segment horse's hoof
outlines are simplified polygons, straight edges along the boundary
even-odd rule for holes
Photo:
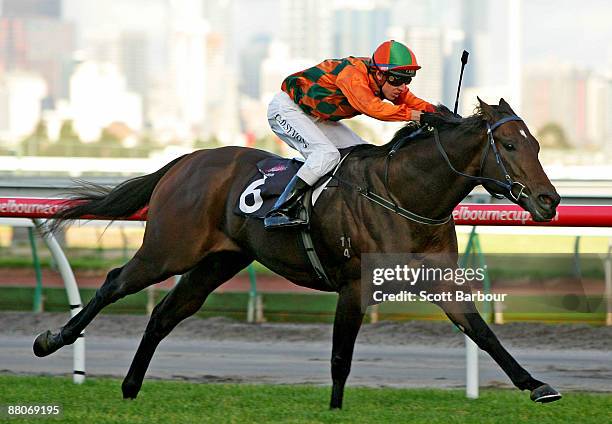
[[[49,355],[57,350],[61,346],[53,346],[53,336],[52,331],[48,330],[38,335],[34,342],[33,346],[33,350],[34,354],[38,357],[44,357]]]
[[[136,384],[128,383],[124,381],[123,385],[122,383],[122,388],[123,398],[127,400],[135,400],[140,390],[141,386]]]
[[[548,384],[544,384],[532,390],[530,397],[532,401],[536,402],[545,403],[553,402],[558,400],[562,398],[562,395],[550,386]]]
[[[330,403],[329,408],[331,410],[341,410],[342,408],[342,400],[332,399]]]

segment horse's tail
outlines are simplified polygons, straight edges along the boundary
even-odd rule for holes
[[[164,175],[186,155],[184,155],[170,162],[156,172],[127,180],[112,188],[80,180],[79,186],[71,191],[74,195],[66,202],[75,205],[60,209],[53,217],[54,220],[48,228],[50,233],[64,226],[70,221],[88,215],[101,216],[112,220],[127,217],[138,211],[148,204],[155,187]]]

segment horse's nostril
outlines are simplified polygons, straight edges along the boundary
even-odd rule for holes
[[[539,202],[540,200],[541,205],[545,206],[548,208],[553,208],[557,206],[560,200],[560,197],[556,194],[550,194],[546,193],[548,194],[540,194],[538,197]]]

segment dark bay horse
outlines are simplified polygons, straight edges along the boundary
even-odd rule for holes
[[[385,146],[360,146],[344,161],[337,178],[353,183],[324,191],[311,216],[311,235],[327,274],[339,294],[333,329],[331,408],[341,408],[345,383],[350,371],[354,345],[364,314],[361,304],[361,255],[370,252],[386,253],[421,252],[448,254],[451,259],[448,265],[457,268],[458,250],[453,219],[439,225],[430,225],[409,220],[371,201],[353,188],[357,185],[366,186],[373,192],[390,195],[398,205],[419,215],[440,220],[450,215],[455,206],[480,182],[491,193],[506,196],[529,212],[536,221],[545,221],[554,218],[560,198],[544,172],[538,159],[539,143],[503,99],[496,105],[488,105],[480,100],[476,115],[464,119],[439,114],[433,124],[439,131],[439,138],[428,135],[412,139],[388,160],[389,153],[409,132],[403,129]],[[136,398],[155,349],[177,324],[198,311],[210,293],[255,260],[298,285],[326,291],[332,290],[314,275],[296,228],[265,232],[262,220],[235,215],[233,210],[257,162],[273,155],[260,150],[237,147],[226,147],[212,150],[201,150],[179,158],[152,174],[126,181],[112,190],[95,190],[79,197],[82,203],[58,213],[57,219],[70,220],[89,214],[114,218],[125,217],[148,205],[148,218],[142,246],[124,266],[111,270],[91,301],[57,333],[44,332],[34,341],[34,353],[42,358],[74,342],[82,331],[105,306],[176,274],[182,274],[180,281],[155,308],[122,387],[124,398]],[[519,389],[531,391],[531,400],[549,402],[561,398],[560,394],[548,385],[532,377],[504,348],[471,302],[458,309],[452,302],[442,301],[437,303],[452,321],[494,359]],[[351,237],[350,258],[344,255],[343,237]]]

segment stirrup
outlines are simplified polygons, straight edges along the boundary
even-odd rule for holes
[[[284,211],[278,210],[280,211],[274,211],[264,218],[264,225],[265,229],[270,229],[286,227],[293,227],[307,225],[308,221],[298,216],[293,217],[288,214]]]

